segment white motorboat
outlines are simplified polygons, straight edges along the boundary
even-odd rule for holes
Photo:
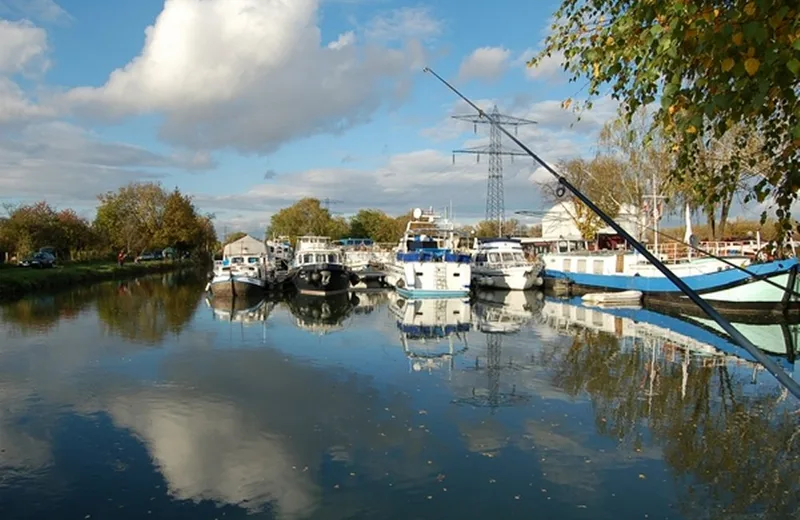
[[[409,221],[403,236],[393,258],[385,266],[387,283],[395,288],[399,295],[411,298],[435,298],[458,297],[468,295],[471,281],[470,255],[457,252],[458,240],[453,223],[439,220],[438,216],[431,210],[426,211],[416,208],[412,214],[413,218]]]
[[[540,260],[527,260],[519,239],[503,238],[493,238],[491,239],[477,239],[472,256],[472,282],[475,287],[512,290],[524,290],[543,285],[542,273],[544,269],[544,263]]]

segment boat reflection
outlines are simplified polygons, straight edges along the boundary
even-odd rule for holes
[[[550,326],[559,331],[567,331],[574,327],[609,333],[632,344],[638,338],[656,339],[667,354],[675,359],[677,351],[683,351],[691,357],[703,357],[706,363],[733,363],[737,365],[760,367],[748,352],[731,341],[727,335],[712,326],[710,320],[686,316],[679,317],[660,313],[642,308],[618,307],[599,307],[585,304],[580,298],[562,300],[548,297],[542,312]],[[785,323],[763,324],[734,323],[732,324],[752,341],[757,347],[774,356],[779,365],[791,375],[794,371],[794,357],[797,347],[798,326]]]
[[[394,293],[389,293],[389,312],[396,320],[396,324],[400,334],[400,340],[409,363],[410,371],[419,372],[425,370],[429,372],[444,368],[452,371],[454,358],[468,350],[467,334],[471,327],[471,306],[468,298],[428,299],[407,299]]]
[[[356,294],[344,292],[335,295],[323,296],[308,295],[299,293],[285,301],[299,328],[321,335],[344,329],[344,322],[359,304],[360,299]]]
[[[358,291],[357,296],[358,302],[353,311],[354,314],[370,314],[388,302],[389,293],[385,290],[380,290],[372,291],[369,290],[365,291]]]
[[[215,319],[246,324],[265,322],[275,306],[275,302],[262,297],[222,298],[206,298],[206,304],[213,309],[213,315]]]
[[[475,297],[475,301],[472,308],[474,325],[484,332],[515,332],[525,325],[540,319],[544,301],[543,293],[539,291],[477,291]]]

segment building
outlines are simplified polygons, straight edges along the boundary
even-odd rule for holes
[[[542,220],[542,239],[554,239],[581,240],[582,236],[576,224],[576,217],[575,204],[571,201],[565,201],[557,204],[544,213]],[[628,204],[623,204],[615,220],[629,233],[638,239],[642,237],[647,226],[645,219],[640,209]],[[607,226],[602,226],[598,231],[598,235],[616,235],[615,231]]]
[[[237,255],[267,255],[267,247],[265,243],[246,234],[245,236],[224,246],[223,251],[224,257],[228,258]]]

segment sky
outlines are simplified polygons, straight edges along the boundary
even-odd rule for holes
[[[0,203],[47,201],[59,208],[72,207],[92,219],[97,195],[135,181],[155,181],[192,195],[199,210],[215,214],[218,232],[241,230],[260,236],[273,213],[307,195],[328,200],[331,211],[346,217],[361,208],[376,208],[398,215],[414,207],[452,207],[456,221],[470,224],[484,217],[488,156],[452,155],[452,150],[487,145],[489,131],[451,118],[474,112],[422,68],[428,65],[488,111],[495,103],[501,112],[537,122],[519,128],[519,137],[550,163],[592,153],[599,129],[616,114],[616,102],[603,96],[581,117],[560,105],[568,97],[581,99],[580,85],[568,82],[557,55],[531,70],[525,63],[541,45],[558,1],[507,0],[502,2],[355,0],[0,0]],[[527,158],[504,159],[505,212],[547,209],[536,183],[547,179],[547,173]]]

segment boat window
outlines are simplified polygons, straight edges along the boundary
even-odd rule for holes
[[[500,255],[497,253],[489,253],[489,258],[490,262],[497,263],[501,262],[500,261]]]
[[[525,262],[525,258],[523,254],[521,253],[514,253],[514,260],[518,262]]]
[[[407,240],[407,250],[411,252],[412,251],[416,251],[422,249],[434,249],[438,248],[438,243],[434,240],[424,240],[426,241],[418,240]]]
[[[478,254],[476,257],[476,262],[480,263],[484,263],[487,261],[487,257],[486,254]]]
[[[503,254],[502,252],[502,257],[504,262],[512,262],[514,261],[514,257],[513,253],[504,252]]]
[[[244,261],[243,257],[235,257],[231,258],[231,263],[234,264],[240,264],[244,263]]]
[[[304,254],[303,257],[303,263],[313,263],[313,255],[311,254]]]
[[[328,254],[327,257],[327,262],[330,263],[338,263],[338,259],[336,254]]]
[[[257,264],[259,260],[258,258],[254,257],[249,257],[246,261],[250,264]]]
[[[316,254],[316,263],[325,263],[326,261],[326,255],[324,254]]]

